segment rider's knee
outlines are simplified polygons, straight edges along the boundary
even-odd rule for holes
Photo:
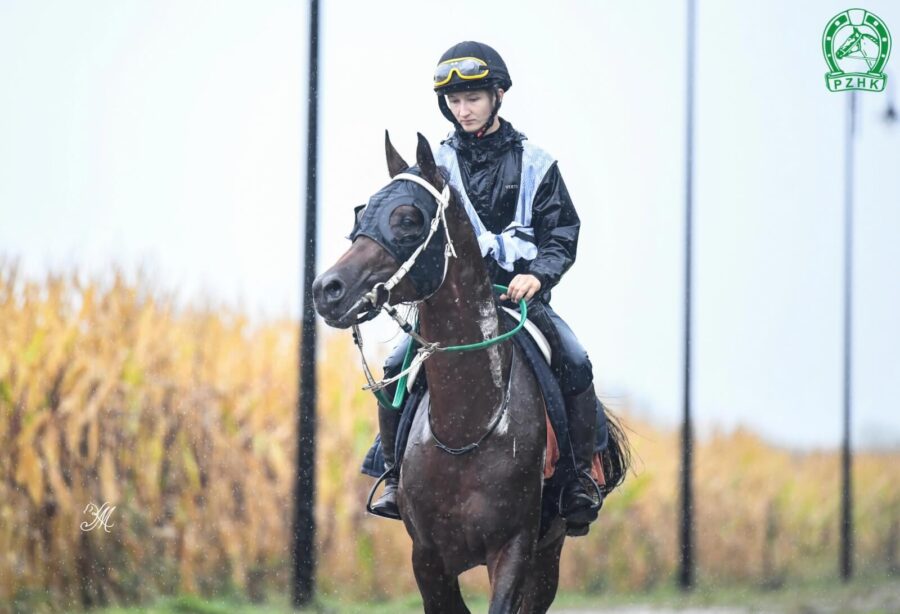
[[[560,384],[561,390],[564,396],[574,396],[582,393],[588,390],[593,383],[593,373],[592,364],[586,352],[580,355],[566,357],[560,368]]]
[[[409,340],[408,338],[403,338],[393,349],[385,361],[383,367],[384,378],[388,378],[396,376],[402,369],[404,359]],[[386,385],[384,390],[388,398],[393,398],[396,390],[397,382]]]
[[[386,377],[392,377],[401,371],[409,339],[405,338],[395,346],[385,361],[383,369]]]

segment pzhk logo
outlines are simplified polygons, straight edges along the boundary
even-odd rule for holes
[[[824,55],[831,72],[826,75],[827,88],[831,91],[862,90],[879,92],[884,90],[887,77],[883,73],[891,48],[891,36],[884,22],[873,14],[862,9],[850,9],[839,14],[830,20],[824,32],[822,42]]]

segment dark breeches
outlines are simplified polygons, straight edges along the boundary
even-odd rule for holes
[[[385,378],[392,377],[396,375],[401,370],[403,361],[407,347],[410,342],[410,337],[404,333],[399,342],[394,347],[384,364],[384,374]],[[390,392],[392,393],[397,384],[390,385]]]
[[[582,393],[589,388],[593,381],[592,365],[587,353],[566,322],[547,304],[538,300],[533,300],[528,305],[529,320],[533,322],[547,338],[552,351],[551,368],[559,383],[563,395],[568,397]],[[409,340],[409,336],[404,336],[394,348],[386,360],[384,366],[385,375],[389,377],[399,373]]]
[[[528,306],[529,319],[537,326],[546,337],[552,350],[551,367],[559,382],[562,393],[567,397],[577,395],[587,390],[593,382],[592,364],[585,349],[578,340],[569,326],[548,304],[541,301],[532,301]]]

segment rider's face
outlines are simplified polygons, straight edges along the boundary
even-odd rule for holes
[[[466,132],[472,133],[476,132],[487,122],[493,107],[493,99],[489,90],[473,90],[448,94],[446,98],[447,104],[453,115]],[[503,90],[498,90],[498,95],[502,101]]]

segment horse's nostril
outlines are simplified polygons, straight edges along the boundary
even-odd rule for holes
[[[323,289],[326,300],[332,302],[339,300],[343,297],[345,290],[344,284],[339,279],[333,278],[326,283]]]

